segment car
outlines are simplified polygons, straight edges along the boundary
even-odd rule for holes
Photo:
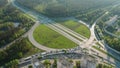
[[[26,58],[25,57],[24,61],[27,61],[31,59],[32,57],[31,56]]]

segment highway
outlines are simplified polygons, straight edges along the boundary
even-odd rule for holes
[[[106,22],[107,25],[103,28],[105,32],[112,36],[117,37],[115,38],[120,38],[120,37],[106,30],[107,27],[112,25],[115,24],[116,19],[117,21],[117,16],[115,16],[117,15],[113,16],[110,20]],[[120,52],[119,52],[112,48],[108,46],[109,45],[103,42],[102,46],[104,44],[106,47],[106,51],[109,50],[109,51],[112,55],[116,55],[117,58],[120,59]]]
[[[109,13],[107,12],[106,12],[96,20],[90,29],[91,33],[91,35],[88,41],[86,41],[88,42],[84,44],[84,48],[89,48],[93,46],[92,43],[96,40],[97,40],[96,36],[95,35],[95,29],[94,29],[96,24],[101,18],[107,14]]]
[[[120,52],[119,52],[114,49],[110,47],[109,46],[109,45],[103,42],[97,40],[99,44],[103,46],[102,50],[106,51],[107,52],[118,59],[120,59]],[[116,15],[114,16],[108,21],[106,23],[107,26],[106,26],[103,28],[105,32],[109,34],[118,38],[120,37],[114,35],[114,34],[109,32],[109,31],[106,30],[107,27],[113,25],[111,24],[115,24],[114,23],[117,19],[118,16]],[[97,38],[96,37],[96,39],[97,39]]]
[[[116,35],[117,34],[112,33],[107,30],[108,26],[110,26],[116,23],[115,21],[116,21],[118,16],[116,15],[114,16],[110,19],[110,20],[106,22],[106,26],[104,27],[104,31],[110,35],[117,38],[120,38],[120,36]]]
[[[78,22],[83,24],[87,26],[89,28],[91,27],[83,21],[82,20],[78,20]]]
[[[28,35],[31,30],[31,29],[25,33],[21,36],[13,41],[2,47],[0,49],[1,50],[5,49],[13,44],[18,40],[22,38],[20,37],[27,37]],[[34,25],[38,24],[35,22],[35,24],[31,27],[34,27]]]
[[[84,37],[81,36],[81,35],[74,31],[58,23],[54,23],[51,25],[53,25],[66,32],[74,36],[75,37],[76,37],[81,40],[83,41],[87,41],[88,39]]]
[[[28,35],[28,38],[31,43],[36,47],[38,48],[49,52],[50,51],[56,51],[56,49],[49,48],[42,45],[37,42],[36,41],[33,37],[33,32],[37,26],[38,27],[40,24],[40,22],[36,22],[36,23],[31,29]]]
[[[35,39],[33,38],[33,32],[35,28],[39,25],[38,22],[36,22],[35,26],[32,27],[31,30],[29,31],[29,33],[27,33],[28,37],[31,43],[38,48],[46,51],[53,51],[57,49],[50,48],[46,47],[38,43],[38,42],[35,41]],[[49,24],[47,25],[49,27],[62,35],[71,40],[74,42],[79,45],[81,44],[81,41],[78,40],[78,39],[75,38],[63,31],[59,29],[54,26]],[[12,2],[13,5],[21,10],[26,13],[29,14],[30,16],[32,16],[37,19],[40,20],[39,22],[45,22],[48,23],[48,18],[46,19],[45,17],[42,17],[41,16],[33,12],[30,12],[30,11],[26,10],[24,8],[19,7],[18,5],[16,5],[14,2]],[[41,19],[41,18],[45,18],[45,19]],[[57,50],[58,50],[58,49]]]
[[[61,30],[54,26],[50,24],[47,24],[48,27],[59,33],[72,41],[79,45],[82,44],[80,43],[82,42],[77,39],[73,37],[67,33]]]
[[[69,29],[62,29],[62,28],[60,25],[58,28],[58,25],[48,24],[47,25],[47,26],[54,30],[58,32],[59,30],[59,33],[63,35],[64,33],[64,36],[68,38],[73,41],[79,45],[81,44],[81,41],[80,41],[74,37],[73,38],[70,34],[69,36],[69,33],[75,36],[79,36],[78,35],[72,32],[65,31]],[[47,23],[51,20],[47,18],[46,17],[39,14],[37,14],[33,12],[28,11],[21,7],[17,5],[13,2],[12,3],[13,5],[21,10],[26,13],[32,16],[37,17],[35,18],[41,22],[45,22]],[[90,30],[91,30],[91,36],[89,40],[88,39],[87,43],[83,44],[84,46],[82,47],[86,48],[90,48],[92,46],[91,43],[92,45],[95,38],[96,38],[94,32],[94,28],[96,24],[96,23],[100,18],[106,14],[108,13],[106,11],[106,13],[101,16],[101,17],[97,19],[93,25]],[[32,43],[33,44],[37,47],[44,50],[50,51],[54,50],[53,51],[57,49],[53,49],[44,47],[36,42],[33,37],[32,35],[35,28],[35,27],[39,26],[37,24],[34,28],[33,26],[28,35],[29,39]],[[97,51],[99,55],[100,53],[100,56],[106,59],[109,57],[105,54],[103,56],[103,53],[98,51]],[[110,59],[108,60],[114,63],[116,62],[112,61],[115,59],[110,60],[112,59]]]
[[[23,7],[20,7],[13,2],[12,3],[15,7],[19,8],[21,10],[27,14],[29,14],[30,16],[32,16],[37,19],[39,22],[45,22],[45,23],[48,23],[50,21],[50,22],[54,22],[50,20],[50,19],[44,16],[43,16],[34,12],[24,9]],[[76,44],[80,45],[81,44],[81,41],[73,37],[71,35],[60,29],[57,28],[57,27],[53,26],[54,25],[48,24],[47,26],[49,25],[49,27],[62,35],[64,35],[67,38],[75,42]],[[56,49],[48,48],[48,47],[45,47],[37,43],[34,39],[32,35],[33,34],[33,30],[35,29],[35,26],[34,29],[30,30],[30,32],[27,34],[30,41],[34,45],[40,49],[42,49],[46,51],[50,51],[50,50],[56,50]],[[69,33],[71,33],[70,31]],[[15,0],[12,1],[15,1]],[[44,48],[46,48],[44,49]],[[37,26],[36,26],[37,27]],[[73,32],[73,31],[72,31]],[[72,33],[73,34],[73,33]],[[74,34],[75,35],[75,34]],[[80,38],[81,39],[81,38]]]
[[[54,59],[54,58],[59,58],[59,57],[62,57],[65,56],[65,57],[71,58],[71,59],[81,59],[82,56],[84,56],[85,54],[81,48],[77,47],[73,49],[68,49],[66,50],[66,53],[63,50],[59,50],[59,51],[44,52],[44,53],[40,53],[30,56],[26,58],[23,58],[20,60],[20,64],[21,66],[24,66],[24,64],[28,64],[31,63],[32,61],[29,60],[34,60],[34,58],[38,58],[40,56],[42,57],[40,61],[44,60],[44,59]],[[106,56],[107,58],[101,58],[97,56],[104,55],[104,54],[99,54],[97,53],[98,51],[94,49],[92,50],[93,52],[90,55],[92,55],[93,57],[96,57],[96,60],[100,62],[108,62],[109,61],[109,63],[111,63],[111,64],[116,64],[114,63],[114,59],[111,58],[109,58]],[[89,54],[87,54],[88,56]],[[78,51],[80,51],[78,52]],[[110,61],[110,60],[112,60]],[[94,51],[93,50],[94,50]],[[118,66],[119,67],[119,66]]]
[[[40,18],[36,13],[30,12],[28,11],[30,10],[24,10],[24,8],[18,6],[13,2],[16,0],[9,0],[9,2],[13,3],[11,4],[24,12],[29,15],[36,19],[35,23],[28,32],[27,32],[17,39],[10,43],[1,48],[0,49],[1,50],[6,48],[10,46],[22,37],[28,37],[28,38],[34,46],[35,46],[40,49],[47,51],[52,51],[56,50],[56,49],[45,47],[34,40],[33,35],[33,31],[34,31],[36,27],[40,25],[40,21],[37,19]],[[9,3],[9,4],[10,4],[11,3]],[[35,16],[34,17],[34,15],[35,15]]]

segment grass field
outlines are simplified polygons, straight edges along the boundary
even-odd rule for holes
[[[33,34],[34,37],[37,42],[47,47],[59,49],[66,48],[72,48],[78,45],[75,44],[75,43],[63,36],[49,28],[43,24],[42,24],[36,28]]]
[[[90,36],[90,32],[89,28],[82,24],[71,20],[67,20],[59,23],[61,23],[61,24],[65,26],[78,33],[81,35],[83,35],[85,37],[89,38]]]
[[[99,63],[96,68],[116,68],[110,64],[108,64],[104,62],[103,64]]]
[[[28,39],[25,41],[31,48],[29,49],[31,50],[27,52],[24,56],[24,57],[28,57],[29,56],[37,53],[44,52],[44,50],[41,50],[37,48],[33,45],[32,44]]]

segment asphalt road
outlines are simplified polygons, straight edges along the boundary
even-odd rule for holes
[[[51,24],[66,32],[74,36],[75,37],[76,37],[81,40],[83,41],[87,41],[88,39],[81,36],[81,35],[74,31],[58,23],[53,23],[55,24]]]
[[[85,49],[86,47],[90,46],[91,43],[93,43],[93,41],[95,37],[95,35],[94,35],[94,27],[96,25],[96,22],[94,24],[91,29],[90,29],[92,34],[91,35],[90,39],[88,40],[88,42],[85,44]],[[13,2],[13,5],[25,12],[27,12],[27,13],[32,15],[35,16],[35,15],[33,15],[33,14],[35,14],[35,13],[32,13],[32,14],[31,13],[29,13],[24,9],[19,6],[16,5]],[[36,43],[35,45],[36,45],[36,47],[39,47],[40,49],[49,50],[49,49],[46,48],[44,49],[44,47],[42,48],[42,45],[41,46],[38,46],[39,44]],[[29,33],[30,34],[29,37],[32,37],[32,34],[35,27],[33,27],[33,29],[30,31],[31,33]],[[75,39],[74,39],[76,43],[80,44],[80,42]],[[103,58],[106,58],[107,55],[99,55],[102,56]],[[56,28],[55,26],[52,25],[48,25],[53,28],[53,27]],[[39,16],[36,16],[38,20],[39,19],[39,20],[42,20],[38,18]],[[64,32],[61,31],[60,29],[59,31],[61,31],[61,33],[64,33],[65,34]],[[40,16],[40,18],[45,18],[45,17],[42,17]],[[103,54],[100,51],[99,54]],[[98,21],[99,20],[99,18],[96,21]],[[54,50],[54,49],[50,49],[50,50]],[[45,22],[46,20],[44,20]],[[106,14],[107,12],[105,13]],[[102,16],[100,17],[101,18]],[[33,40],[30,40],[33,41]],[[73,38],[71,37],[73,39]],[[58,29],[57,29],[58,30]],[[68,35],[67,35],[68,36]],[[36,44],[37,44],[37,45]]]
[[[82,42],[77,39],[73,37],[67,33],[62,30],[61,30],[54,26],[50,24],[47,24],[48,27],[59,33],[72,41],[79,45],[82,44],[80,43]]]
[[[91,35],[88,41],[86,41],[88,42],[84,44],[84,48],[89,48],[93,46],[92,43],[96,40],[94,39],[98,40],[97,39],[95,35],[95,30],[94,32],[95,28],[94,30],[96,24],[101,18],[107,14],[109,13],[107,12],[106,12],[96,20],[90,29],[91,33]]]
[[[28,38],[31,43],[36,47],[43,50],[48,51],[55,51],[56,49],[49,48],[42,45],[37,42],[36,41],[33,36],[33,33],[36,27],[38,27],[40,24],[40,22],[36,22],[36,23],[31,29],[28,34]]]
[[[110,26],[116,23],[115,21],[116,21],[118,16],[116,14],[115,16],[110,19],[110,20],[106,22],[106,26],[104,27],[104,31],[110,35],[117,38],[120,38],[120,36],[116,35],[117,34],[112,33],[107,30],[108,26]]]

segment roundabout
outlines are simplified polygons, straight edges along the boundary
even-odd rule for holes
[[[77,46],[77,44],[76,44],[70,40],[58,33],[48,27],[44,24],[41,24],[34,30],[33,35],[34,38],[38,43],[50,48],[59,49],[65,49],[72,48]]]
[[[40,15],[33,12],[29,11],[30,13],[27,12],[27,10],[26,12],[24,8],[22,8],[19,6],[15,4],[14,3],[13,1],[13,5],[18,8],[22,10],[26,13],[30,14],[32,16],[36,17],[37,22],[35,24],[31,29],[28,34],[28,37],[32,44],[38,48],[47,51],[45,52],[58,51],[62,48],[62,49],[67,48],[67,50],[69,46],[66,46],[67,45],[69,44],[70,46],[71,43],[69,43],[63,46],[65,46],[65,47],[56,48],[56,46],[54,46],[54,47],[50,45],[50,44],[52,44],[53,46],[53,43],[52,43],[48,44],[50,43],[47,42],[50,42],[53,36],[53,38],[59,37],[59,36],[55,34],[55,36],[51,35],[52,36],[49,41],[46,42],[49,43],[46,45],[44,44],[46,43],[41,44],[40,39],[47,39],[48,37],[47,38],[47,32],[49,32],[49,30],[49,28],[59,33],[60,34],[68,39],[69,39],[69,42],[71,39],[71,42],[74,42],[74,44],[76,44],[81,47],[88,49],[89,53],[90,54],[94,54],[94,52],[96,56],[97,54],[97,58],[101,57],[105,59],[106,60],[108,61],[106,61],[107,63],[111,62],[109,63],[114,64],[119,67],[119,64],[120,62],[113,58],[103,53],[92,48],[93,44],[94,44],[98,45],[95,43],[96,39],[95,41],[94,31],[94,27],[96,23],[99,19],[99,18],[95,21],[92,28],[91,29],[91,34],[92,32],[90,39],[86,39],[82,40],[80,36],[74,31],[73,30],[65,31],[68,29],[63,29],[59,26],[58,28],[58,24],[56,25],[56,23],[57,22],[55,22],[52,20],[40,14]],[[40,38],[39,37],[41,33],[39,32],[41,32],[43,33],[44,31],[42,32],[43,31],[39,31],[41,30],[45,27],[42,27],[40,30],[37,30],[36,29],[37,26],[38,28],[39,29],[39,24],[41,27],[41,23],[46,23],[44,24],[48,27],[50,27],[46,29],[46,30],[45,34],[43,34],[41,35],[45,36]],[[34,34],[34,30],[39,33],[35,33],[37,34],[37,36],[35,35]],[[73,46],[73,43],[72,43],[72,46],[70,48],[76,47],[76,45]],[[55,33],[52,31],[50,31],[53,35]],[[39,39],[37,40],[33,39],[35,38]],[[59,43],[60,44],[59,46],[64,44]],[[58,42],[61,42],[61,39],[60,41],[56,41]],[[64,39],[63,41],[62,39],[63,42],[61,43],[64,43]],[[68,42],[68,41],[65,41],[65,43]],[[102,17],[101,15],[100,19]],[[103,14],[104,15],[107,13]],[[46,33],[46,36],[43,35],[45,35]],[[54,25],[53,23],[54,23],[55,23]],[[47,41],[45,41],[43,41],[45,42]],[[79,53],[81,53],[80,51]],[[31,62],[31,59],[30,60]]]

